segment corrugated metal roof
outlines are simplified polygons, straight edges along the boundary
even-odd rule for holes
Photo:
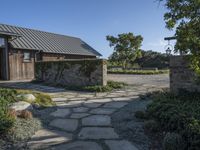
[[[82,55],[101,56],[101,54],[79,38],[62,35],[47,32],[36,30],[19,27],[9,25],[1,24],[0,25],[0,32],[14,33],[21,36],[10,42],[11,46],[14,48],[18,49],[37,50],[42,50],[43,52],[52,53],[67,54]]]

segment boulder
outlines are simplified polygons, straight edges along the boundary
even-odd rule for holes
[[[11,104],[10,108],[16,111],[28,110],[32,110],[33,108],[31,104],[27,102],[23,101],[18,101],[20,102],[16,102],[12,104]]]
[[[21,98],[23,98],[28,101],[33,102],[37,99],[36,98],[33,94],[21,94],[16,97]]]

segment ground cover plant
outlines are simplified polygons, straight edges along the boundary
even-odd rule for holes
[[[163,149],[168,150],[180,149],[181,150],[195,150],[199,149],[200,145],[200,93],[194,92],[195,93],[191,93],[184,91],[182,91],[177,95],[167,92],[153,94],[152,98],[153,102],[147,107],[146,115],[148,116],[148,120],[151,120],[156,128],[161,130],[155,132],[162,132],[163,134],[164,139],[163,144]]]
[[[9,104],[10,104],[17,101],[16,92],[17,94],[16,90],[8,89],[0,89],[0,133],[3,133],[9,130],[13,125],[15,121],[15,117],[14,117],[9,113],[9,109],[8,108]]]
[[[169,72],[169,70],[108,70],[108,73],[113,74],[128,74],[143,75],[148,75],[163,74],[168,74]]]
[[[55,106],[55,103],[52,101],[50,96],[44,93],[36,92],[29,90],[16,90],[17,92],[17,94],[33,94],[36,98],[36,100],[32,102],[29,102],[35,104],[36,104],[40,106],[45,107]],[[26,101],[28,102],[29,101],[25,100]]]

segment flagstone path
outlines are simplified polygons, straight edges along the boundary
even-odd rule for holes
[[[149,84],[137,85],[122,89],[111,92],[103,93],[95,93],[77,92],[67,91],[61,88],[56,88],[40,85],[24,82],[16,83],[12,83],[0,83],[0,86],[7,86],[15,88],[28,89],[33,89],[37,91],[41,91],[49,94],[52,98],[52,99],[56,104],[56,108],[53,112],[46,114],[45,118],[51,118],[46,126],[42,129],[36,132],[34,136],[28,141],[27,146],[31,149],[37,149],[60,150],[139,150],[132,143],[124,139],[118,135],[113,126],[112,121],[111,115],[127,105],[132,101],[139,99],[139,95],[149,92],[156,91],[169,86],[164,84]]]
[[[51,118],[48,125],[43,129],[39,130],[32,138],[28,143],[28,147],[31,149],[39,149],[62,150],[126,150],[137,150],[137,148],[130,142],[122,138],[118,135],[113,127],[111,119],[111,115],[127,105],[134,100],[139,99],[139,95],[155,90],[158,90],[164,87],[147,87],[141,86],[136,88],[125,90],[115,91],[109,94],[101,93],[96,94],[92,93],[69,92],[51,93],[52,99],[56,104],[56,110],[48,114]]]

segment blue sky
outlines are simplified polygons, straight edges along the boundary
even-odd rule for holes
[[[136,35],[142,35],[144,39],[142,48],[146,50],[153,50],[165,53],[164,48],[167,42],[163,40],[164,37],[173,35],[173,31],[170,31],[165,28],[165,23],[163,19],[163,16],[166,11],[163,3],[159,4],[154,0],[1,0],[1,8],[0,23],[8,24],[31,28],[78,37],[81,38],[102,54],[104,58],[108,57],[113,51],[113,49],[109,47],[109,43],[106,40],[106,35],[113,35],[115,36],[120,33],[132,32]]]

